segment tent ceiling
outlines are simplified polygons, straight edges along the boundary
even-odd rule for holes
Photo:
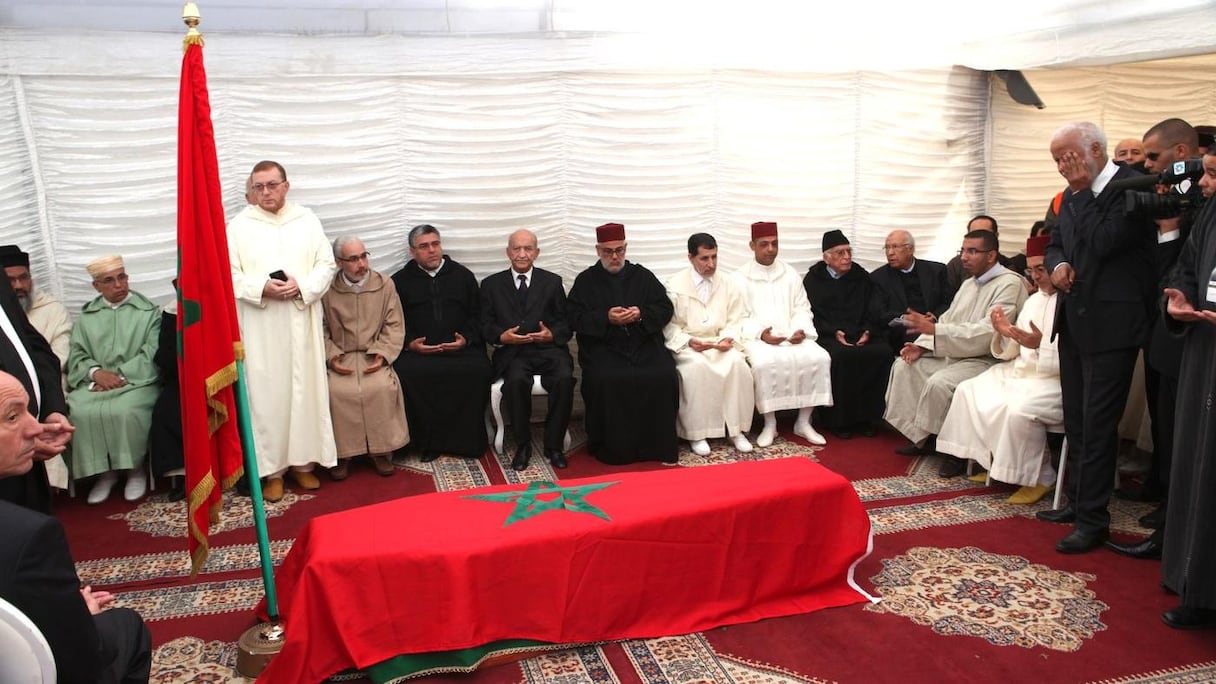
[[[1137,0],[1023,0],[1001,3],[966,0],[929,0],[919,3],[817,3],[782,0],[752,0],[748,3],[713,0],[270,0],[202,0],[203,30],[218,33],[241,33],[555,36],[626,33],[697,54],[722,65],[768,67],[777,62],[788,68],[836,71],[913,68],[959,64],[985,70],[1078,64],[1106,64],[1216,51],[1216,0],[1177,0],[1165,6]],[[176,32],[181,29],[176,4],[165,0],[0,0],[0,26],[22,29]]]

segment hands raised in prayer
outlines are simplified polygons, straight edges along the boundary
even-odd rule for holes
[[[641,317],[640,308],[636,306],[630,307],[613,307],[608,310],[608,321],[614,325],[623,326],[631,324],[640,321]]]
[[[936,324],[936,318],[932,313],[926,314],[922,314],[909,308],[902,317],[908,330],[923,334],[935,334]]]
[[[1185,322],[1200,322],[1205,321],[1211,324],[1216,324],[1216,312],[1204,310],[1196,310],[1193,305],[1179,289],[1167,288],[1163,292],[1168,298],[1166,311],[1174,319]]]
[[[1030,332],[1011,325],[1001,307],[994,307],[990,315],[995,330],[1003,336],[1013,340],[1023,347],[1030,349],[1038,349],[1042,340],[1042,333],[1032,320],[1030,324]]]
[[[467,344],[467,340],[460,333],[455,333],[455,340],[451,342],[442,343],[434,345],[429,345],[425,343],[425,337],[416,338],[410,341],[407,348],[413,353],[432,354],[461,350]]]
[[[907,342],[900,351],[900,358],[906,363],[911,364],[921,357],[926,351],[924,348]]]
[[[553,341],[554,337],[552,331],[545,325],[543,321],[538,321],[540,330],[536,332],[524,334],[519,334],[519,330],[520,326],[515,326],[504,331],[500,336],[500,342],[505,345],[510,344],[548,343]]]

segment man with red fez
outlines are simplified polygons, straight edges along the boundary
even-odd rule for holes
[[[717,242],[708,233],[696,233],[688,238],[689,267],[671,276],[666,283],[667,293],[673,304],[673,316],[664,331],[668,347],[673,353],[680,378],[680,404],[677,420],[677,436],[689,441],[691,450],[699,456],[709,456],[708,438],[730,437],[735,448],[744,453],[754,449],[743,432],[750,427],[754,405],[753,382],[739,336],[746,305],[742,295],[730,278],[717,278]]]
[[[87,500],[92,505],[107,499],[121,471],[127,474],[124,495],[127,501],[137,500],[146,493],[147,475],[144,467],[153,406],[160,393],[159,375],[154,359],[159,343],[160,309],[144,296],[129,289],[129,278],[120,255],[95,259],[86,266],[99,296],[84,305],[81,315],[72,331],[67,369],[68,402],[77,430],[72,442],[71,471],[75,480],[98,476]]]
[[[248,185],[247,204],[228,224],[228,244],[239,322],[246,354],[247,385],[254,443],[264,499],[275,503],[284,496],[284,474],[290,471],[297,485],[308,490],[320,488],[320,481],[313,472],[316,464],[326,468],[336,466],[336,452],[328,399],[321,299],[331,286],[337,268],[320,220],[311,210],[286,199],[291,186],[282,164],[267,159],[253,166]]]
[[[1005,361],[958,385],[937,441],[937,449],[944,454],[975,461],[988,470],[992,479],[1022,486],[1008,499],[1011,504],[1031,504],[1037,502],[1053,488],[1056,476],[1047,444],[1046,426],[1062,424],[1063,412],[1056,341],[1053,333],[1057,294],[1043,263],[1049,235],[1029,238],[1026,248],[1028,271],[1039,289],[1026,300],[1013,326],[1002,309],[993,309],[990,316],[993,327],[990,350],[993,356]],[[982,473],[972,478],[983,482],[986,476]]]
[[[820,424],[843,438],[849,438],[854,430],[873,435],[874,425],[882,416],[884,393],[891,352],[886,340],[886,328],[882,318],[883,296],[865,269],[853,262],[851,245],[841,230],[831,230],[824,234],[822,240],[823,260],[810,267],[803,281],[814,316],[818,344],[827,351],[831,359],[832,404],[820,409]]]
[[[661,282],[648,269],[625,260],[627,246],[624,225],[609,222],[596,229],[598,261],[578,275],[568,296],[568,318],[577,338],[589,452],[604,463],[619,464],[653,460],[677,463],[676,415],[679,404],[679,381],[673,357],[665,345],[664,328],[673,316],[673,306]]]
[[[991,312],[996,308],[1003,309],[1006,318],[1015,320],[1027,296],[1023,278],[997,263],[997,237],[992,231],[976,229],[964,237],[961,253],[963,267],[970,277],[964,280],[949,309],[936,321],[913,311],[904,315],[909,327],[921,333],[915,342],[904,345],[891,367],[886,396],[885,420],[910,440],[912,444],[895,450],[902,455],[916,456],[934,453],[934,436],[939,433],[958,384],[983,372],[996,362],[990,348],[993,330]],[[955,477],[965,471],[965,463],[956,459],[945,459],[937,473],[943,477]]]
[[[797,409],[799,413],[794,426],[795,433],[814,444],[823,444],[824,440],[811,426],[812,407],[832,405],[832,390],[829,353],[814,342],[818,338],[811,307],[798,273],[786,263],[778,259],[778,232],[776,222],[757,222],[752,224],[749,246],[755,258],[733,274],[733,280],[743,294],[747,310],[741,328],[745,352],[752,368],[756,409],[763,416],[764,426],[756,441],[757,447],[771,446],[776,434],[776,411]]]

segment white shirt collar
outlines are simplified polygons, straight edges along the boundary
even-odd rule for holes
[[[911,263],[908,268],[904,269],[900,269],[900,272],[906,274],[912,273],[916,265],[916,260],[914,257]]]
[[[526,272],[520,273],[511,268],[511,276],[518,290],[519,285],[519,276],[525,276],[525,281],[530,287],[534,269],[535,268],[531,267]]]
[[[1157,243],[1160,244],[1171,242],[1181,238],[1180,229],[1176,229],[1162,233],[1158,232],[1157,239]]]
[[[1116,173],[1119,167],[1108,159],[1105,166],[1095,179],[1091,183],[1091,191],[1096,196],[1102,192]]]

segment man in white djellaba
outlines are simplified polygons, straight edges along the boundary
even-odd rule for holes
[[[1028,270],[1039,290],[1027,299],[1017,316],[1016,326],[1011,324],[1002,308],[991,311],[993,330],[991,349],[993,356],[1005,361],[958,385],[937,440],[937,451],[960,458],[973,460],[988,470],[991,479],[1022,486],[1009,499],[1009,503],[1034,504],[1053,489],[1056,474],[1047,445],[1046,427],[1063,423],[1063,409],[1056,342],[1053,336],[1057,294],[1043,263],[1049,236],[1035,236],[1027,241],[1026,251]],[[972,478],[982,482],[986,475],[981,474]]]
[[[337,461],[328,397],[321,299],[331,285],[337,269],[331,247],[313,211],[285,200],[290,187],[285,169],[276,161],[261,161],[251,171],[247,198],[255,200],[228,222],[229,253],[238,314],[246,355],[245,363],[254,441],[265,500],[275,502],[284,496],[283,474],[290,471],[296,484],[303,489],[319,489],[320,481],[312,472],[315,466],[334,467]]]

